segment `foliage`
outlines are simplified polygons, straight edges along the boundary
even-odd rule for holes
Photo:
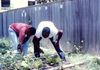
[[[56,55],[53,54],[49,55],[45,55],[46,57],[46,61],[47,59],[48,64],[53,65],[57,64],[62,60]]]
[[[4,38],[0,39],[0,53],[3,55],[7,53],[7,51],[10,47],[10,40],[7,39],[7,38]]]
[[[0,40],[0,70],[26,70],[39,69],[43,67],[44,62],[45,60],[45,64],[48,64],[54,66],[60,63],[61,61],[62,60],[58,57],[59,56],[54,54],[50,54],[50,52],[46,51],[48,52],[43,55],[43,57],[45,58],[44,60],[40,58],[36,58],[31,55],[30,57],[30,54],[26,56],[23,56],[19,54],[12,54],[9,48],[10,48],[10,41],[8,39],[4,38],[3,38],[1,39]],[[100,59],[97,58],[91,55],[87,54],[80,54],[79,51],[76,55],[74,52],[74,54],[72,53],[69,57],[68,55],[67,60],[69,60],[69,62],[74,64],[75,63],[81,62],[84,61],[89,61],[86,63],[81,65],[81,66],[79,65],[72,68],[72,69],[70,67],[70,70],[96,70],[100,70]],[[32,46],[32,44],[29,45]]]
[[[0,38],[0,48],[3,48],[8,49],[10,46],[10,40],[6,38],[2,38],[1,40]]]
[[[33,67],[37,69],[41,68],[43,64],[41,59],[36,58],[34,61],[33,66]]]
[[[88,63],[87,68],[89,70],[100,70],[100,59],[96,58],[94,58]]]

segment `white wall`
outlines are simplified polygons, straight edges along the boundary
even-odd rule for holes
[[[10,0],[10,9],[15,9],[25,7],[29,6],[28,5],[28,0]],[[1,0],[0,1],[0,12],[6,11],[8,10],[3,10],[1,7]]]
[[[11,8],[15,9],[16,8],[27,7],[28,5],[28,0],[11,0],[10,3],[11,4]]]

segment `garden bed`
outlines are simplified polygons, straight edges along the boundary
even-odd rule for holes
[[[40,58],[36,58],[33,56],[33,52],[32,51],[34,50],[30,50],[29,54],[27,56],[23,56],[19,54],[12,54],[10,50],[10,42],[5,39],[1,39],[3,40],[0,40],[0,70],[100,70],[100,58],[98,56],[94,56],[87,54],[81,54],[79,53],[75,54],[75,53],[69,55],[69,57],[67,52],[65,53],[66,57],[66,61],[62,61],[58,56],[56,52],[53,52],[55,51],[51,49],[51,52],[49,48],[49,53],[47,49],[43,48],[42,48],[46,53],[43,54],[43,56],[42,54]],[[32,49],[32,47],[29,48]],[[50,54],[51,53],[53,54]]]

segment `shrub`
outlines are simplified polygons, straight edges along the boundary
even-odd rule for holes
[[[10,47],[10,40],[6,39],[8,38],[3,38],[1,39],[0,40],[0,48],[4,48],[7,49]]]

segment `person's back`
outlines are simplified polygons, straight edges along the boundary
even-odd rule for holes
[[[23,23],[14,23],[9,26],[13,29],[14,29],[14,32],[15,30],[18,34],[21,30],[24,31],[29,28],[33,26]],[[23,30],[21,29],[24,28]]]
[[[54,36],[58,33],[58,29],[56,27],[53,22],[49,21],[44,21],[40,22],[37,28],[35,35],[36,36],[39,38],[40,37],[42,37],[42,32],[45,27],[49,28],[50,29],[50,33],[48,37],[50,38],[50,37]]]

